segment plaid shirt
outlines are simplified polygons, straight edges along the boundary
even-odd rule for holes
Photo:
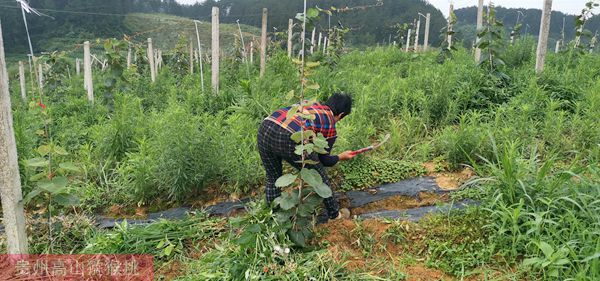
[[[327,139],[336,138],[337,134],[335,123],[334,115],[330,108],[326,105],[323,105],[319,103],[315,103],[304,107],[304,113],[312,114],[316,116],[315,120],[304,120],[304,130],[313,130],[316,134],[321,133]],[[283,128],[292,133],[300,131],[302,127],[302,120],[297,114],[293,118],[287,119],[287,114],[291,107],[287,107],[278,110],[268,117],[266,119],[274,122]]]

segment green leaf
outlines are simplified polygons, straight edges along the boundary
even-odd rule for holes
[[[286,174],[284,175],[283,175],[276,180],[275,185],[277,187],[284,187],[288,186],[294,182],[297,178],[297,175],[293,174]]]
[[[64,156],[69,154],[65,149],[59,146],[55,145],[53,149],[54,153],[60,155]]]
[[[38,183],[38,187],[52,194],[57,194],[63,191],[64,187],[65,189],[68,184],[68,181],[66,177],[56,177],[51,180],[43,180],[39,182]]]
[[[587,262],[593,259],[595,259],[600,258],[600,252],[598,252],[594,254],[590,256],[589,256],[582,260],[582,262]]]
[[[289,236],[291,241],[296,245],[302,247],[306,247],[306,239],[302,231],[298,231],[291,229],[289,230],[288,231],[288,236]]]
[[[552,246],[545,242],[541,241],[538,245],[538,246],[542,251],[546,257],[546,258],[550,258],[554,252],[554,250]]]
[[[59,167],[67,171],[76,172],[81,172],[81,169],[73,163],[71,162],[64,162],[59,164]]]
[[[43,190],[38,187],[39,188],[34,188],[32,191],[27,194],[23,200],[23,204],[27,204],[28,203],[34,198],[40,194],[41,194],[42,191]]]
[[[328,142],[324,138],[320,137],[313,139],[313,142],[316,147],[322,148],[324,149],[329,148],[329,146]]]
[[[54,201],[60,205],[65,206],[72,206],[77,205],[81,202],[77,196],[71,194],[67,194],[61,193],[62,194],[57,194],[53,197]]]
[[[246,231],[236,240],[236,244],[243,246],[251,246],[255,244],[256,240],[256,234]]]
[[[298,105],[291,107],[288,111],[286,116],[286,120],[288,120],[294,117],[297,113],[300,107],[301,106]]]
[[[302,202],[298,207],[298,214],[301,216],[307,217],[312,215],[318,206],[322,203],[323,199],[322,198],[318,196],[313,194],[314,195],[311,195]]]
[[[171,244],[165,248],[164,253],[166,256],[170,256],[172,252],[175,247],[175,245],[173,244]]]
[[[41,156],[45,156],[49,154],[50,153],[52,149],[50,145],[43,145],[39,147],[38,147],[37,151]]]
[[[288,92],[286,96],[286,99],[289,100],[293,98],[294,98],[294,90],[292,90]]]
[[[315,187],[321,184],[323,184],[323,181],[321,176],[316,170],[312,169],[305,168],[301,170],[301,178],[308,184],[313,187]]]
[[[34,175],[29,178],[30,181],[35,182],[47,177],[47,176],[46,172],[41,172],[39,173]]]
[[[160,249],[164,247],[165,241],[164,239],[162,240],[157,244],[156,249]]]
[[[283,224],[289,222],[292,215],[289,211],[279,211],[275,213],[275,219],[279,224]]]
[[[262,230],[261,229],[260,225],[256,224],[253,224],[248,227],[247,228],[246,230],[252,233],[258,233]]]
[[[297,193],[295,192],[284,192],[278,197],[273,201],[277,204],[284,210],[289,210],[297,205],[300,201]]]
[[[332,196],[332,191],[330,187],[324,183],[322,183],[318,185],[313,187],[316,193],[323,198],[328,198]]]
[[[540,260],[539,258],[526,258],[528,259],[524,259],[522,263],[525,266],[530,266],[536,264],[537,264],[541,261]]]
[[[291,138],[294,142],[299,143],[302,141],[302,132],[300,131],[293,133],[291,137]]]
[[[32,159],[26,160],[25,164],[30,167],[43,167],[48,166],[49,162],[49,161],[43,158],[34,158]]]
[[[315,18],[319,16],[319,12],[318,10],[314,8],[311,8],[307,10],[307,17],[313,19],[311,18]]]
[[[319,84],[311,84],[306,86],[307,89],[316,90],[320,89],[320,88]]]
[[[305,150],[307,154],[311,154],[313,152],[314,148],[314,144],[310,143],[308,144],[300,144],[295,147],[295,154],[300,156],[302,155]]]

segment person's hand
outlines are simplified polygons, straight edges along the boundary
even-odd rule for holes
[[[356,155],[351,151],[347,151],[340,153],[338,156],[340,161],[345,161],[353,159]]]

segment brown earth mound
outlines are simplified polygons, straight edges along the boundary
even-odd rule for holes
[[[446,202],[450,199],[448,194],[439,194],[426,192],[422,192],[419,194],[419,198],[415,198],[407,196],[393,196],[376,202],[370,203],[364,206],[357,208],[351,210],[352,215],[358,215],[375,211],[388,210],[401,210],[434,205],[441,202]]]
[[[436,182],[441,189],[446,190],[456,190],[475,175],[475,172],[470,168],[466,168],[460,171],[456,172],[443,171],[439,171],[438,164],[431,162],[423,163],[423,167],[427,170],[427,175],[435,178]]]

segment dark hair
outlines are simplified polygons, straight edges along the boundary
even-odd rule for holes
[[[338,115],[342,113],[344,113],[343,117],[344,116],[348,116],[351,112],[352,104],[352,98],[350,95],[343,93],[334,93],[325,103],[332,111],[334,115]]]

